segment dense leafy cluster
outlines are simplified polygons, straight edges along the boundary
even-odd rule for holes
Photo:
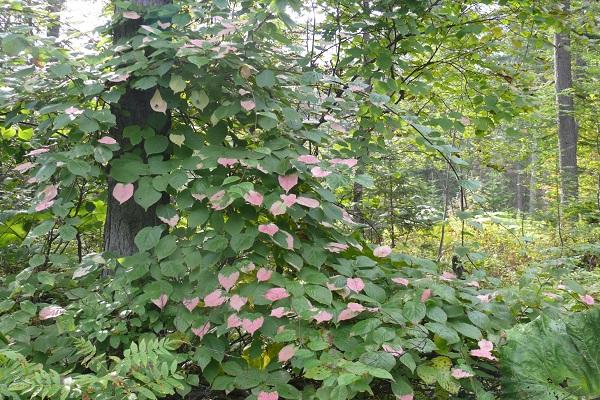
[[[267,5],[244,2],[230,10],[222,0],[210,3],[178,2],[149,7],[119,1],[104,34],[113,36],[93,55],[75,54],[54,46],[36,46],[45,40],[21,31],[3,35],[2,45],[12,72],[0,99],[5,118],[2,137],[19,141],[15,181],[36,189],[24,212],[2,214],[2,239],[8,244],[21,238],[28,266],[2,276],[0,310],[0,395],[15,398],[157,398],[206,390],[257,400],[368,398],[383,393],[405,400],[427,396],[491,399],[498,393],[498,346],[505,344],[505,332],[517,323],[594,304],[593,297],[575,283],[557,289],[555,281],[533,284],[541,275],[525,276],[523,287],[507,288],[481,271],[459,276],[441,265],[366,242],[359,231],[366,214],[356,213],[340,197],[349,186],[373,188],[373,179],[364,173],[365,149],[382,149],[383,138],[368,139],[375,129],[385,137],[405,128],[417,132],[419,146],[438,153],[452,165],[464,165],[455,148],[447,144],[434,126],[463,130],[470,123],[459,113],[425,122],[398,104],[409,83],[384,79],[392,63],[388,45],[380,43],[365,54],[350,54],[337,67],[353,73],[374,62],[378,70],[356,76],[324,72],[285,35],[295,27],[284,1]],[[120,207],[136,210],[150,222],[134,233],[135,252],[119,252],[111,245],[100,245],[102,222]],[[489,96],[479,99],[477,112],[494,114],[493,118],[474,114],[473,122],[481,131],[507,117],[512,93],[504,101]],[[408,24],[403,29],[407,49],[421,45],[414,37],[421,27]],[[472,42],[470,23],[451,25]],[[474,182],[460,179],[460,190],[475,189]],[[407,89],[415,94],[425,88],[416,84]],[[425,14],[424,3],[413,10]]]

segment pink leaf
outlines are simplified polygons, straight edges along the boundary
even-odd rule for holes
[[[421,302],[425,302],[426,301],[431,297],[432,293],[431,289],[427,288],[422,293],[420,299]]]
[[[333,123],[330,125],[333,130],[344,133],[346,130],[341,124],[337,123]]]
[[[192,332],[201,339],[203,338],[206,333],[210,330],[210,322],[207,322],[199,328],[192,328]]]
[[[169,22],[165,22],[157,21],[158,26],[162,29],[164,29],[169,28],[167,27],[171,26],[171,23]]]
[[[276,308],[271,310],[270,316],[277,318],[281,318],[286,315],[286,311],[284,307],[278,307]]]
[[[284,214],[287,208],[286,208],[285,204],[281,201],[275,201],[271,206],[269,210],[273,216],[276,216]]]
[[[316,208],[320,206],[320,205],[319,201],[311,198],[301,196],[297,198],[296,202],[299,204],[309,208]]]
[[[338,318],[338,322],[351,319],[357,316],[358,314],[355,312],[347,308],[343,310],[342,310],[339,315]]]
[[[225,290],[227,291],[234,286],[238,279],[240,274],[236,271],[228,276],[225,276],[221,274],[218,274],[218,280]]]
[[[410,394],[405,394],[398,397],[397,400],[414,400],[414,396],[411,392]]]
[[[18,164],[18,165],[14,167],[14,170],[20,173],[24,173],[28,171],[30,169],[37,165],[31,162],[23,162],[25,163]]]
[[[43,197],[40,203],[37,204],[35,208],[36,211],[42,211],[50,207],[54,204],[54,200],[58,193],[58,185],[47,185],[42,191]]]
[[[332,173],[329,171],[323,170],[322,168],[317,166],[318,167],[313,167],[311,170],[311,174],[315,177],[319,178],[323,178],[328,176]]]
[[[392,252],[392,250],[390,246],[386,245],[382,246],[379,246],[374,249],[373,253],[375,257],[379,257],[381,258],[389,256]]]
[[[395,346],[387,344],[383,344],[382,348],[385,352],[389,353],[395,357],[400,357],[403,353],[404,355],[404,350],[399,346]]]
[[[312,155],[302,155],[297,158],[298,161],[303,163],[306,164],[318,164],[320,161],[316,156]]]
[[[179,216],[177,214],[170,218],[159,217],[159,221],[160,220],[165,223],[171,227],[175,227],[177,224],[179,220]]]
[[[113,138],[109,136],[104,136],[99,139],[98,138],[98,143],[99,143],[107,145],[112,145],[117,144],[117,141]]]
[[[348,212],[346,210],[342,210],[342,219],[349,224],[353,224],[355,223],[352,219]]]
[[[130,19],[135,20],[141,18],[141,17],[137,12],[133,11],[124,11],[123,13],[123,17],[127,19]]]
[[[121,204],[122,204],[129,200],[133,196],[134,190],[134,185],[131,183],[125,184],[117,183],[114,187],[112,194],[115,199]]]
[[[167,103],[162,98],[159,90],[157,88],[152,98],[150,100],[150,105],[152,109],[156,112],[162,113],[165,114],[167,109]]]
[[[286,241],[287,249],[289,250],[293,250],[294,248],[294,239],[292,235],[287,232],[283,231],[282,232],[286,237]]]
[[[268,269],[264,268],[260,268],[257,272],[257,280],[260,282],[266,281],[270,280],[272,275],[272,271]]]
[[[44,153],[49,152],[49,148],[45,147],[43,147],[31,151],[25,154],[25,156],[36,156]]]
[[[363,290],[365,286],[363,280],[360,278],[348,278],[346,282],[346,287],[351,291],[358,293]]]
[[[352,168],[357,165],[358,161],[358,160],[353,158],[347,159],[333,158],[335,159],[330,160],[330,163],[334,165],[341,164],[346,166],[350,168]]]
[[[58,317],[66,312],[66,310],[60,306],[56,306],[52,305],[53,306],[48,306],[41,309],[39,313],[39,319],[41,320],[45,320]]]
[[[35,211],[39,212],[47,209],[51,207],[54,203],[54,201],[47,201],[43,200],[35,206]]]
[[[278,180],[281,187],[287,192],[297,185],[298,181],[298,174],[289,174],[291,175],[282,176],[278,176]]]
[[[254,101],[252,100],[242,100],[240,103],[241,107],[246,111],[250,111],[255,108],[256,105]]]
[[[285,195],[287,194],[281,194],[280,197],[283,203],[286,207],[290,207],[294,205],[296,202],[297,197],[295,194],[291,194]]]
[[[405,278],[400,277],[396,277],[391,279],[392,281],[403,286],[408,286],[409,282],[409,280]]]
[[[252,190],[248,192],[244,195],[244,197],[245,201],[250,204],[256,206],[261,206],[263,202],[264,198],[263,195],[258,192]]]
[[[475,280],[471,281],[470,281],[465,284],[468,286],[479,288],[480,286],[479,282]]]
[[[595,302],[594,298],[588,294],[584,295],[579,295],[580,299],[584,304],[592,306]]]
[[[339,253],[348,249],[349,246],[345,244],[335,242],[331,242],[324,248],[327,250],[334,253]]]
[[[272,223],[268,223],[270,224],[263,224],[258,226],[258,228],[259,232],[264,233],[272,237],[273,235],[279,231],[279,230],[278,226]]]
[[[242,272],[247,273],[253,271],[256,267],[256,266],[253,262],[249,262],[249,263],[240,268]]]
[[[242,326],[242,321],[238,316],[237,314],[233,314],[229,316],[227,320],[227,328],[229,328],[229,329],[238,327]]]
[[[75,107],[71,106],[65,110],[65,114],[73,116],[81,115],[83,112],[83,110],[78,109]]]
[[[452,368],[451,373],[452,377],[456,378],[454,379],[459,379],[472,377],[474,376],[473,374],[463,370],[459,368]]]
[[[266,392],[262,391],[258,393],[257,400],[278,400],[279,396],[277,391],[273,392]]]
[[[206,307],[217,307],[223,304],[227,300],[226,298],[222,296],[222,292],[221,289],[217,289],[215,290],[209,294],[203,299]]]
[[[333,316],[330,312],[326,311],[321,311],[318,313],[313,317],[317,323],[318,325],[318,323],[330,321],[333,317]]]
[[[225,194],[225,190],[221,190],[212,195],[209,199],[209,200],[211,203],[215,203],[217,202],[223,198]]]
[[[490,294],[478,295],[476,296],[482,304],[483,303],[490,303],[490,302],[492,298],[492,293],[488,293]]]
[[[230,306],[234,309],[239,312],[243,306],[247,303],[248,298],[247,297],[243,297],[236,294],[230,298]]]
[[[364,311],[365,309],[365,307],[361,304],[353,302],[351,302],[347,304],[347,309],[352,310],[350,311],[355,312],[359,313]]]
[[[453,273],[448,271],[444,271],[440,277],[441,280],[446,281],[451,281],[457,278],[457,276]]]
[[[222,157],[217,159],[217,163],[225,167],[229,167],[234,165],[238,163],[238,161],[237,159],[229,158],[224,158]]]
[[[279,351],[278,356],[278,361],[283,363],[286,362],[291,359],[294,355],[296,351],[295,346],[294,346],[290,344],[285,346]]]
[[[285,288],[275,287],[277,288],[272,288],[266,291],[265,295],[264,296],[265,298],[271,301],[275,301],[283,299],[289,297],[289,295]]]
[[[198,297],[193,297],[195,298],[187,299],[183,299],[182,303],[190,312],[198,305],[200,300],[199,299]]]
[[[195,199],[199,201],[201,201],[206,198],[208,197],[204,194],[200,194],[194,193],[193,192],[192,197]]]
[[[111,82],[116,82],[114,83],[122,82],[126,81],[129,77],[129,74],[116,74],[107,79]]]
[[[478,342],[479,348],[480,349],[475,349],[470,351],[470,354],[474,356],[487,359],[493,361],[497,360],[496,359],[491,353],[493,349],[493,344],[492,342],[485,339],[483,339]]]
[[[261,328],[264,322],[264,317],[260,317],[254,320],[246,319],[242,319],[242,326],[246,331],[248,333],[252,335],[259,329]]]
[[[162,294],[156,299],[151,299],[152,303],[162,310],[163,310],[166,305],[168,301],[168,297],[166,294]]]

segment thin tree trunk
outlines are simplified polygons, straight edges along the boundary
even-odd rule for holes
[[[530,214],[536,211],[537,205],[537,184],[536,173],[537,153],[537,149],[535,145],[532,150],[530,163],[529,170],[530,168],[529,189],[529,212]]]
[[[571,91],[573,86],[570,43],[570,35],[567,29],[556,34],[554,38],[555,79],[557,110],[559,157],[559,165],[561,185],[560,200],[563,204],[577,199],[578,195],[577,141],[578,137],[578,128],[574,115],[574,103]],[[568,14],[570,10],[570,0],[563,0],[564,12]]]
[[[58,38],[60,33],[60,21],[59,14],[63,6],[64,2],[63,0],[48,0],[47,6],[47,10],[51,16],[51,18],[47,28],[47,37],[53,37]]]
[[[516,164],[515,177],[516,203],[516,207],[519,212],[524,212],[524,190],[522,180],[523,179],[522,174],[522,169],[520,163]]]
[[[160,221],[156,215],[156,208],[157,204],[145,210],[135,202],[133,198],[121,205],[111,194],[117,181],[109,177],[108,184],[107,212],[104,227],[104,250],[119,256],[131,255],[137,252],[134,239],[139,230],[145,227],[158,225]],[[149,103],[155,89],[145,90],[135,90],[128,87],[116,106],[111,109],[116,118],[116,126],[111,131],[111,135],[119,142],[124,141],[123,130],[127,127],[133,125],[152,128],[156,134],[166,134],[170,128],[170,115],[164,116],[153,111]],[[143,21],[139,20],[129,20],[115,27],[113,34],[115,42],[128,37],[135,33]],[[167,0],[134,0],[133,3],[144,6],[161,5],[171,3]],[[170,200],[167,195],[164,195],[159,203],[166,203]]]

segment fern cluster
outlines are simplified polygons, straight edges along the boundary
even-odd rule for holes
[[[137,343],[132,343],[129,349],[123,350],[123,358],[98,354],[93,342],[80,338],[75,338],[74,345],[80,358],[79,365],[87,369],[88,373],[79,373],[73,372],[62,374],[52,369],[44,369],[42,365],[30,362],[20,353],[5,349],[0,349],[0,396],[12,399],[30,398],[83,399],[89,398],[102,399],[124,398],[155,399],[174,393],[176,389],[183,389],[184,376],[178,372],[178,361],[174,353],[176,342],[166,338],[159,339],[141,340]]]

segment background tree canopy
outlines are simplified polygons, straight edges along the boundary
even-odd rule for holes
[[[73,0],[8,0],[0,5],[0,293],[0,397],[67,399],[515,399],[579,399],[600,397],[597,348],[600,242],[600,154],[598,24],[600,4],[584,0],[503,0],[321,1],[135,0],[102,2],[103,13],[80,24],[73,21]]]

